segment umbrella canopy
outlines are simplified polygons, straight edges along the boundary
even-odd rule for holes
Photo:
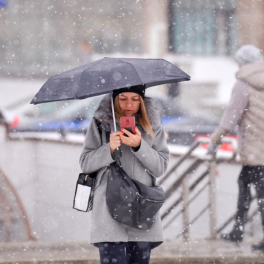
[[[109,93],[116,89],[140,85],[144,85],[146,88],[162,84],[184,81],[190,80],[190,76],[168,61],[161,59],[149,59],[127,58],[106,58],[108,57],[102,59],[73,69],[57,75],[50,77],[35,96],[31,102],[33,104],[74,99],[82,99],[103,94]]]

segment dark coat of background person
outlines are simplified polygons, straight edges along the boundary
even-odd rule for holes
[[[151,247],[154,248],[163,242],[163,232],[159,213],[156,215],[155,222],[150,230],[141,230],[125,226],[114,220],[108,211],[106,200],[107,177],[108,175],[107,166],[114,161],[110,153],[110,144],[105,142],[105,136],[104,127],[111,126],[111,134],[114,130],[110,97],[108,94],[102,100],[94,116],[102,125],[102,142],[95,120],[91,124],[87,132],[83,149],[80,158],[80,165],[83,172],[87,174],[98,170],[97,177],[97,182],[95,188],[93,209],[90,213],[90,243],[96,246],[101,242],[123,242],[134,241],[151,242]],[[123,144],[121,146],[122,155],[121,160],[122,167],[131,178],[150,186],[152,185],[152,177],[160,177],[167,169],[169,158],[169,152],[166,141],[164,129],[161,124],[159,112],[153,100],[146,96],[144,100],[146,108],[154,134],[154,139],[144,131],[137,119],[136,124],[142,134],[142,138],[140,148],[136,151],[132,148]],[[119,124],[116,122],[117,130],[121,130]]]

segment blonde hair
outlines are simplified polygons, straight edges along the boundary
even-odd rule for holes
[[[138,119],[142,127],[146,132],[150,134],[153,139],[154,137],[154,135],[153,130],[150,123],[143,98],[140,96],[139,95],[140,107],[140,108],[138,112],[137,113]],[[121,127],[120,117],[121,119],[122,113],[119,103],[119,99],[118,96],[116,96],[114,101],[115,115],[116,119],[118,122]]]

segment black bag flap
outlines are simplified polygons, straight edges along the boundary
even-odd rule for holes
[[[88,186],[92,187],[93,181],[94,181],[94,177],[91,177],[91,174],[88,174],[80,173],[78,179],[77,184],[85,185]]]
[[[164,201],[166,198],[166,196],[162,188],[158,186],[148,186],[139,182],[135,180],[132,180],[136,186],[140,195],[142,196],[142,198],[155,200],[158,201]]]

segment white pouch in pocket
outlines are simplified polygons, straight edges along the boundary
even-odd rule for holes
[[[80,185],[82,184],[77,184],[76,195],[75,194],[74,205],[74,209],[81,210],[79,211],[84,211],[86,212],[88,208],[89,197],[91,192],[91,188],[90,186]]]
[[[76,186],[73,203],[73,208],[79,211],[86,212],[88,212],[92,210],[93,204],[93,199],[96,181],[97,180],[95,178],[96,174],[92,174],[88,175],[89,174],[80,173],[77,181]]]

